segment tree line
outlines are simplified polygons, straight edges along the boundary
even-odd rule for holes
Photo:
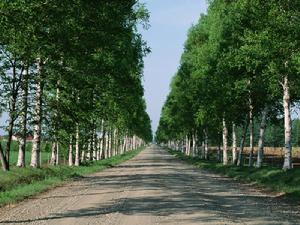
[[[68,148],[69,165],[79,166],[83,160],[100,160],[139,147],[152,140],[150,119],[146,111],[146,104],[144,98],[144,90],[142,84],[143,58],[150,50],[137,30],[137,26],[147,26],[148,12],[137,0],[121,1],[93,1],[73,0],[69,1],[53,0],[45,1],[35,0],[0,1],[0,85],[1,111],[8,113],[7,137],[3,147],[0,143],[0,158],[3,170],[8,171],[10,167],[10,154],[13,136],[18,137],[19,149],[17,167],[25,167],[26,141],[29,135],[33,135],[30,166],[36,168],[41,166],[40,162],[41,142],[46,140],[52,142],[51,165],[57,165],[59,161],[59,152],[62,146]]]
[[[179,68],[171,83],[171,91],[163,107],[160,121],[156,136],[157,142],[167,144],[174,149],[182,149],[188,154],[199,154],[203,158],[207,159],[209,155],[209,145],[222,146],[222,161],[224,165],[230,164],[230,157],[233,164],[241,166],[243,162],[245,141],[249,134],[250,149],[249,162],[250,166],[262,167],[263,162],[266,127],[282,121],[284,140],[284,160],[283,169],[292,169],[292,120],[291,109],[296,106],[300,97],[300,50],[300,1],[284,1],[272,0],[268,1],[252,0],[225,1],[221,0],[211,0],[207,15],[201,15],[199,22],[190,28]],[[254,120],[260,121],[258,129],[259,136],[257,142],[254,142]],[[257,158],[254,162],[254,145],[258,146]],[[237,129],[241,130],[241,135],[237,136]],[[230,143],[232,151],[228,152]]]

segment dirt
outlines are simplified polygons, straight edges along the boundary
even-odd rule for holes
[[[300,224],[300,218],[299,207],[286,202],[280,198],[276,198],[276,193],[270,194],[263,193],[249,185],[240,184],[228,178],[216,175],[203,171],[178,160],[165,151],[155,146],[151,146],[136,157],[118,166],[70,183],[25,201],[11,208],[2,208],[0,214],[0,224],[33,224],[74,225],[78,224],[115,225],[167,225],[220,224],[255,224],[259,225],[278,224]]]

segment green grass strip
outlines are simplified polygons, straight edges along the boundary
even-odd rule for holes
[[[168,150],[171,154],[180,159],[199,168],[216,173],[220,174],[225,175],[239,181],[250,183],[254,183],[260,187],[267,188],[274,191],[285,193],[285,195],[293,200],[300,200],[300,169],[296,169],[285,171],[279,168],[271,167],[255,168],[243,166],[245,167],[239,167],[232,165],[224,166],[223,164],[215,162],[202,160],[198,158],[187,156],[180,152],[171,150]]]
[[[13,168],[12,171],[6,172],[0,171],[0,207],[5,205],[12,204],[25,199],[52,188],[62,184],[63,182],[89,174],[102,171],[107,168],[113,167],[134,157],[140,153],[144,148],[141,148],[136,150],[127,152],[125,154],[117,156],[107,159],[95,162],[89,162],[79,167],[58,166],[56,167],[45,167],[40,169],[24,168],[26,169],[18,168]]]

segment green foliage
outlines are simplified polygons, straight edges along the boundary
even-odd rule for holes
[[[300,147],[300,120],[298,119],[294,120],[293,123],[292,127],[293,133],[293,146],[297,146]]]
[[[205,130],[207,132],[211,143],[218,144],[221,140],[220,136],[222,129],[222,118],[226,120],[228,127],[233,123],[239,127],[243,127],[251,109],[255,117],[259,122],[263,109],[269,108],[268,118],[269,122],[266,137],[266,144],[283,145],[283,129],[277,125],[278,118],[283,116],[282,107],[283,91],[282,84],[284,77],[288,77],[291,97],[291,103],[296,103],[300,99],[299,90],[300,81],[299,70],[299,59],[300,33],[298,27],[300,26],[299,15],[299,1],[273,1],[247,0],[229,1],[213,0],[210,4],[207,14],[201,16],[198,23],[192,26],[189,32],[184,51],[178,71],[173,79],[170,93],[162,110],[160,123],[156,135],[157,142],[164,143],[174,140],[178,141],[183,140],[186,135],[196,134],[200,144],[203,140]],[[256,125],[256,144],[260,125]],[[242,136],[240,131],[238,140]]]
[[[140,23],[147,27],[149,14],[144,5],[140,4],[135,0],[130,0],[125,3],[120,1],[81,1],[73,0],[69,1],[51,0],[46,2],[22,0],[0,2],[0,69],[1,89],[0,93],[1,103],[10,107],[3,109],[10,114],[9,120],[13,122],[14,134],[23,134],[21,127],[24,122],[18,116],[26,111],[30,114],[27,119],[28,133],[33,133],[33,126],[41,123],[35,119],[38,85],[42,91],[42,132],[43,139],[52,142],[59,142],[64,146],[69,145],[70,135],[75,136],[75,130],[78,125],[81,139],[81,147],[89,141],[94,130],[98,133],[108,130],[117,129],[121,136],[131,136],[135,135],[147,142],[152,140],[151,122],[146,111],[142,81],[144,63],[142,58],[151,51],[136,28]],[[27,108],[19,107],[11,107],[12,97],[14,97],[16,104],[21,104],[22,100],[20,87],[24,84],[23,72],[27,67],[29,72],[29,103]],[[105,120],[105,127],[101,126]],[[17,74],[12,74],[12,70]]]

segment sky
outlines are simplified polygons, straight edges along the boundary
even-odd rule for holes
[[[205,0],[140,0],[140,2],[145,4],[150,13],[150,28],[147,30],[140,30],[152,51],[152,53],[145,58],[144,82],[146,103],[147,103],[147,110],[152,121],[152,128],[154,132],[156,131],[159,121],[161,109],[169,92],[169,86],[172,78],[175,74],[179,65],[181,55],[184,49],[184,44],[187,38],[187,33],[192,24],[196,24],[201,14],[206,12],[208,6]]]

